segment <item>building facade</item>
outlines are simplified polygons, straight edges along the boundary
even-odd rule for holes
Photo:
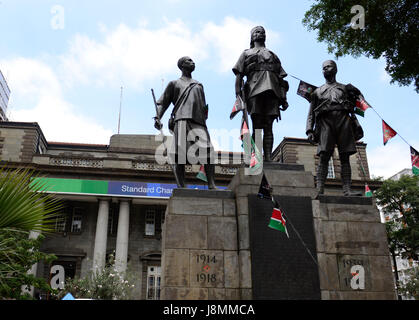
[[[7,117],[6,115],[10,94],[10,89],[7,84],[6,80],[1,71],[0,72],[0,121],[7,121]]]
[[[46,140],[38,123],[8,122],[0,122],[0,160],[10,168],[24,167],[33,169],[48,187],[48,191],[62,200],[65,205],[62,213],[66,217],[55,222],[56,233],[43,241],[41,251],[57,255],[58,259],[50,265],[38,264],[34,271],[38,275],[50,280],[54,275],[51,271],[54,265],[63,266],[66,278],[84,277],[91,271],[103,267],[111,254],[115,256],[116,266],[119,271],[128,271],[134,274],[136,279],[134,295],[136,299],[159,299],[159,288],[161,269],[161,232],[165,217],[166,207],[172,191],[176,186],[170,165],[157,163],[155,159],[156,152],[163,144],[152,135],[113,135],[108,145],[52,142]],[[317,163],[316,148],[303,139],[285,138],[274,152],[274,160],[285,163],[303,164],[306,170],[313,172],[313,180]],[[240,153],[219,152],[216,167],[216,185],[221,188],[226,188],[239,167],[243,166]],[[363,189],[365,182],[369,180],[368,164],[365,151],[366,145],[358,142],[359,154],[351,158],[354,188]],[[326,193],[332,194],[341,193],[340,170],[337,154],[331,159],[330,176],[326,185]],[[190,188],[206,189],[206,184],[196,178],[200,165],[188,165],[186,169],[186,182]]]

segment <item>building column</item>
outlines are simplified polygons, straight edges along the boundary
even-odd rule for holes
[[[105,199],[99,199],[99,205],[97,222],[96,229],[94,249],[93,258],[93,269],[95,274],[97,270],[101,270],[105,267],[106,257],[107,237],[108,229],[109,207],[109,200]]]
[[[130,205],[129,201],[125,200],[121,200],[120,203],[118,224],[116,245],[115,262],[115,267],[118,273],[122,273],[126,271],[127,265],[128,250],[129,230],[129,213]]]

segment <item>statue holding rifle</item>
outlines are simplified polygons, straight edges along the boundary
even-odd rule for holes
[[[280,119],[280,110],[285,111],[288,107],[286,93],[289,89],[288,82],[283,79],[288,75],[282,67],[281,63],[276,54],[266,48],[265,43],[266,38],[265,29],[261,26],[257,26],[251,30],[251,36],[250,49],[245,50],[241,55],[232,70],[236,76],[235,87],[236,96],[240,96],[247,106],[247,110],[251,117],[253,130],[252,135],[254,141],[256,142],[256,134],[260,134],[263,129],[263,141],[264,161],[271,161],[274,138],[272,129],[274,119]],[[243,86],[243,80],[246,76],[246,81]]]
[[[202,84],[192,78],[192,73],[195,69],[195,62],[189,57],[186,56],[179,59],[178,66],[182,72],[182,76],[176,80],[170,81],[159,100],[156,103],[157,112],[154,125],[156,129],[161,130],[163,125],[160,120],[170,105],[173,104],[174,108],[169,120],[169,129],[173,131],[174,139],[169,154],[178,187],[185,188],[185,165],[199,163],[204,165],[206,175],[209,189],[216,189],[214,179],[215,167],[212,161],[214,151],[206,125],[206,121],[208,113],[208,107],[205,100],[204,90]]]

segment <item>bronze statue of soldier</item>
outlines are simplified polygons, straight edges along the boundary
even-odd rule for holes
[[[337,67],[336,63],[332,60],[328,60],[323,63],[322,68],[326,83],[318,88],[312,93],[310,107],[307,119],[306,132],[309,142],[313,144],[318,143],[317,154],[320,158],[317,170],[316,180],[318,195],[324,194],[324,187],[328,172],[328,164],[336,144],[338,149],[341,166],[341,173],[343,192],[344,196],[359,196],[363,194],[351,191],[351,168],[349,159],[351,155],[357,152],[356,145],[356,141],[362,137],[354,129],[354,108],[357,97],[362,93],[359,90],[350,84],[344,85],[336,81]]]
[[[277,55],[265,47],[266,36],[265,29],[261,26],[257,26],[251,30],[251,36],[250,49],[246,49],[240,56],[232,70],[236,76],[235,87],[236,96],[240,95],[242,99],[246,102],[247,110],[251,117],[252,121],[252,137],[256,143],[256,133],[260,134],[263,129],[263,145],[264,161],[271,162],[274,137],[272,127],[275,119],[280,119],[280,110],[285,111],[288,107],[286,93],[289,88],[288,82],[283,79],[288,75],[282,67],[281,63]],[[243,78],[246,77],[246,81],[243,86]]]
[[[216,189],[214,179],[215,167],[211,160],[214,152],[206,125],[206,121],[208,114],[208,105],[206,104],[204,90],[202,84],[192,78],[192,73],[195,69],[195,62],[189,57],[185,56],[178,60],[178,66],[182,73],[181,78],[169,82],[163,93],[157,102],[157,113],[154,126],[160,131],[163,126],[160,121],[170,104],[175,105],[169,121],[169,128],[173,133],[174,137],[171,150],[168,153],[172,160],[172,165],[178,187],[185,188],[185,165],[190,162],[190,156],[197,157],[198,162],[204,165],[206,175],[209,189]],[[203,156],[198,152],[190,153],[192,145],[200,147],[194,151],[203,151]]]

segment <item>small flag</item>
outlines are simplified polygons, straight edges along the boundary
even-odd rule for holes
[[[264,173],[263,174],[261,182],[259,189],[258,195],[257,196],[262,199],[266,199],[271,200],[272,198],[272,193],[273,189],[268,182]]]
[[[397,135],[397,132],[392,129],[383,119],[382,121],[383,137],[383,141],[384,145],[392,138]]]
[[[365,184],[365,197],[372,197],[373,193],[372,195],[372,192],[367,184]]]
[[[242,145],[246,159],[246,161],[250,158],[250,168],[253,172],[257,172],[261,165],[262,160],[262,156],[257,147],[250,133],[248,122],[247,113],[245,109],[242,118],[240,140],[242,140]]]
[[[300,80],[300,82],[297,90],[297,94],[301,96],[307,100],[309,102],[311,102],[311,95],[317,87],[315,86]]]
[[[286,221],[283,216],[281,210],[277,208],[274,208],[272,214],[272,218],[271,216],[270,222],[268,226],[269,227],[282,232],[285,232],[288,238],[289,238],[289,235],[286,226]]]
[[[411,157],[412,167],[412,171],[414,175],[419,175],[419,152],[412,147],[410,147]]]
[[[241,132],[240,136],[240,140],[244,141],[243,140],[245,135],[246,135],[250,133],[247,121],[246,121],[245,117],[242,117]]]
[[[206,182],[208,182],[207,177],[205,172],[205,168],[204,165],[201,165],[200,169],[196,177],[197,178]]]
[[[355,113],[363,117],[364,117],[365,112],[368,108],[372,108],[371,107],[365,100],[361,95],[356,102]]]
[[[244,104],[242,98],[238,95],[233,107],[233,108],[230,115],[230,120],[234,118],[237,114],[238,113],[242,110],[244,110]]]

